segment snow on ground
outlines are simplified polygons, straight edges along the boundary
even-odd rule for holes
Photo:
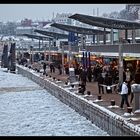
[[[20,75],[3,72],[3,69],[0,68],[0,89],[4,87],[8,87],[12,90],[9,92],[0,91],[0,135],[3,136],[109,136],[108,134],[97,127],[85,118],[81,116],[76,112],[69,107],[67,106],[51,95],[45,90],[35,83],[25,77],[23,77]],[[20,91],[13,92],[11,87],[26,87],[33,87],[37,89],[35,90],[28,90]]]

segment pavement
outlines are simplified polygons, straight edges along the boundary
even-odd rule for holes
[[[93,82],[87,82],[86,87],[86,89],[85,94],[87,95],[87,91],[90,91],[91,95],[89,96],[86,96],[84,97],[88,99],[86,100],[93,100],[93,102],[97,100],[98,101],[98,96],[101,95],[101,101],[95,103],[99,104],[98,105],[102,106],[115,113],[121,116],[126,118],[126,120],[130,121],[132,123],[140,126],[140,113],[135,113],[133,106],[134,102],[133,104],[134,100],[130,105],[132,108],[132,112],[130,113],[128,113],[128,110],[126,104],[124,104],[124,108],[122,109],[119,107],[121,102],[121,95],[117,92],[113,90],[113,92],[111,93],[106,93],[105,88],[104,90],[104,94],[99,94],[98,91],[98,87],[97,82],[91,81]],[[59,73],[57,69],[56,69],[55,73],[50,73],[49,68],[47,71],[48,75],[52,75],[50,76],[57,78],[55,79],[59,79],[65,83],[68,79],[68,75],[64,74],[59,75]],[[113,106],[111,105],[111,101],[113,100],[115,101],[115,105]],[[130,94],[128,98],[128,99],[130,103]]]

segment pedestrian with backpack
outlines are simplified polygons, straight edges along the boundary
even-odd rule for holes
[[[121,93],[120,91],[120,93],[122,98],[121,101],[120,108],[123,109],[124,101],[125,103],[127,106],[127,107],[131,107],[130,106],[128,102],[128,84],[126,80],[122,83]]]

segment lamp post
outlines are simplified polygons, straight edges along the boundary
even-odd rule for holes
[[[48,60],[50,64],[51,61],[51,38],[49,38],[49,57]]]
[[[69,42],[69,47],[68,45],[69,49],[69,55],[68,59],[69,63],[69,67],[70,69],[71,61],[71,42]]]
[[[21,47],[21,43],[19,43],[17,54],[18,61],[20,58],[21,60],[21,52],[20,51]]]
[[[34,45],[34,40],[32,38],[31,47],[30,45],[31,52],[30,56],[31,54],[31,65],[34,61],[34,51],[33,53]]]
[[[120,85],[123,81],[123,52],[122,43],[122,39],[120,37],[119,50],[119,83]]]
[[[33,52],[33,46],[30,46],[30,64],[34,63],[33,62],[33,57],[32,54],[33,56],[32,50]]]
[[[62,74],[64,74],[64,44],[62,42],[61,46],[62,44]]]
[[[44,51],[44,59],[46,62],[46,54],[47,44],[45,44]]]
[[[24,53],[23,48],[24,40],[22,39],[20,39],[20,44],[21,54],[21,58],[25,57],[24,56]]]

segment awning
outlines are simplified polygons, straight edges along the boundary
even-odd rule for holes
[[[67,34],[63,34],[54,32],[50,32],[43,29],[35,29],[34,32],[36,32],[40,34],[54,38],[61,39],[67,39],[68,37],[68,35]]]
[[[42,36],[43,35],[30,34],[22,34],[22,36],[25,36],[29,38],[40,40],[49,40],[50,37]]]
[[[75,14],[71,16],[68,18],[74,19],[79,21],[90,25],[95,26],[106,28],[123,29],[123,30],[126,29],[130,30],[133,29],[140,29],[140,23],[138,22],[128,20],[120,19],[107,18],[105,17],[92,16],[80,14]]]
[[[75,26],[62,24],[54,23],[50,25],[53,27],[55,27],[60,29],[63,30],[70,32],[72,32],[82,34],[90,35],[99,34],[103,34],[101,35],[105,34],[109,34],[110,32],[109,31],[105,31],[94,29],[87,28]]]
[[[134,57],[124,57],[124,60],[127,61],[140,60],[138,58]]]

